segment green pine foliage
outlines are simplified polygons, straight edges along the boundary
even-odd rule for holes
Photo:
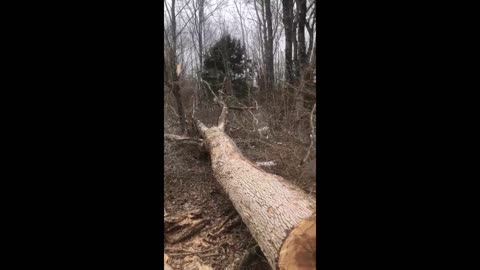
[[[210,84],[213,91],[217,93],[222,88],[222,84],[225,77],[230,78],[232,85],[232,89],[234,96],[240,99],[246,97],[248,93],[248,85],[252,78],[251,67],[251,61],[246,58],[245,49],[241,44],[240,40],[233,38],[228,34],[226,34],[209,49],[205,56],[202,78]]]

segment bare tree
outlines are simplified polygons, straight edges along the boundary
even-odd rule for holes
[[[283,20],[285,32],[285,76],[287,83],[293,83],[293,69],[292,48],[294,35],[293,22],[293,0],[282,0],[283,10]]]
[[[274,81],[274,74],[273,51],[273,39],[272,18],[271,5],[270,0],[266,0],[264,1],[265,11],[266,23],[265,25],[267,29],[266,47],[266,62],[267,80],[268,82],[267,89],[272,90]]]
[[[306,54],[308,58],[310,58],[312,53],[313,45],[315,37],[315,32],[314,34],[316,23],[316,3],[315,1],[311,1],[307,9],[307,12],[311,13],[309,14],[305,25],[309,35],[309,39],[307,52]]]
[[[306,0],[296,0],[298,16],[297,18],[298,26],[298,49],[299,67],[300,73],[301,73],[307,61],[306,52],[305,34],[306,16]]]
[[[170,81],[169,83],[174,94],[177,106],[177,112],[179,116],[180,128],[182,134],[186,133],[186,128],[185,113],[178,81],[180,73],[181,72],[177,72],[177,66],[178,68],[176,51],[177,49],[177,39],[178,35],[176,25],[177,27],[177,20],[176,22],[177,15],[175,7],[176,0],[171,0],[170,12],[169,14],[170,22],[171,48],[169,48],[169,58],[170,62],[169,69],[170,76],[169,77]],[[164,5],[167,5],[166,1]]]

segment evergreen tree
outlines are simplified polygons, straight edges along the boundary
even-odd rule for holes
[[[222,88],[222,84],[225,78],[229,79],[231,81],[233,94],[238,98],[246,97],[248,93],[248,83],[252,78],[252,68],[250,67],[251,61],[247,60],[245,54],[245,49],[241,44],[240,40],[233,38],[228,34],[226,34],[209,49],[205,56],[202,78],[210,84],[214,92],[218,93],[218,90]]]

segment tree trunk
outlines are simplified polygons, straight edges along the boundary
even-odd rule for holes
[[[203,70],[203,47],[204,21],[204,1],[206,0],[200,0],[199,3],[199,11],[198,36],[199,54],[200,70],[200,74],[202,74]]]
[[[270,83],[269,75],[268,60],[267,61],[268,57],[269,50],[268,45],[267,24],[265,16],[265,4],[263,0],[259,1],[258,1],[261,6],[261,21],[260,25],[262,30],[262,38],[263,36],[262,47],[264,52],[262,60],[263,72],[263,81],[264,89],[268,91],[271,90]],[[257,10],[257,17],[259,16]]]
[[[315,249],[316,236],[315,231],[316,224],[315,219],[315,200],[299,188],[279,176],[265,172],[243,156],[233,141],[224,131],[227,110],[223,107],[218,126],[208,128],[199,121],[196,122],[210,155],[214,177],[222,186],[239,214],[265,255],[273,269],[315,269],[316,264]]]
[[[293,81],[293,64],[292,55],[293,31],[293,5],[292,0],[282,0],[283,6],[283,22],[285,30],[285,78],[287,82],[291,84]]]
[[[267,29],[266,50],[266,63],[267,77],[269,90],[273,90],[274,81],[274,77],[273,48],[273,33],[272,16],[270,0],[266,0],[264,1],[265,5],[265,9],[266,23],[265,25]]]
[[[183,106],[182,101],[179,84],[178,83],[178,75],[180,75],[176,73],[177,68],[176,47],[177,42],[176,39],[177,35],[176,34],[176,28],[175,5],[175,0],[173,0],[171,5],[171,31],[172,39],[171,62],[171,66],[170,70],[172,74],[171,76],[172,80],[173,94],[174,94],[177,106],[177,112],[179,116],[180,125],[181,133],[185,134],[186,129],[185,114]]]
[[[295,123],[297,126],[297,134],[300,136],[303,130],[303,129],[300,124],[301,117],[303,116],[304,110],[304,97],[303,92],[305,89],[305,80],[306,78],[305,73],[305,69],[302,69],[301,73],[300,74],[299,82],[297,86],[298,90],[295,93]]]
[[[307,62],[306,51],[305,31],[306,19],[306,11],[307,7],[306,4],[306,0],[296,0],[298,13],[298,30],[297,28],[298,34],[298,56],[300,64],[300,73],[301,73],[304,67]]]
[[[182,97],[178,83],[178,78],[175,73],[174,77],[175,79],[173,83],[173,92],[176,102],[177,108],[177,112],[179,116],[180,129],[182,134],[185,134],[186,130],[185,112],[182,100]]]
[[[296,81],[299,77],[299,69],[298,50],[297,31],[297,27],[298,23],[299,22],[295,21],[293,23],[293,30],[292,28],[293,36],[293,41],[292,39],[293,45],[293,80]]]
[[[287,106],[284,113],[287,115],[290,107],[293,103],[293,89],[291,86],[293,85],[295,77],[294,67],[293,50],[293,45],[295,37],[294,21],[293,4],[293,0],[282,0],[283,10],[283,21],[285,32],[285,79],[286,83],[285,87],[284,98]]]
[[[305,82],[305,70],[308,60],[306,54],[305,30],[306,20],[306,12],[307,8],[306,4],[306,0],[296,0],[297,8],[297,21],[298,25],[297,32],[298,38],[297,42],[298,64],[297,68],[298,76],[298,90],[296,94],[295,103],[296,120],[297,124],[301,117],[304,105],[304,99],[302,91],[304,90]]]
[[[306,27],[309,34],[309,38],[308,47],[306,55],[307,58],[307,62],[309,62],[310,56],[312,52],[314,40],[314,25],[311,26],[311,28],[307,22]]]

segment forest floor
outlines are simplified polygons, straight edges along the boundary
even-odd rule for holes
[[[185,265],[192,262],[194,256],[199,257],[204,264],[209,265],[214,269],[227,269],[235,264],[243,255],[248,248],[254,246],[255,242],[243,222],[235,222],[239,217],[232,204],[220,186],[213,177],[208,161],[197,161],[184,168],[184,172],[189,175],[188,179],[180,178],[166,180],[165,191],[165,208],[167,216],[183,215],[188,212],[198,210],[202,219],[206,220],[206,226],[193,236],[175,244],[165,243],[165,252],[169,257],[169,264],[175,269],[186,269]],[[262,261],[260,255],[256,263],[258,267],[251,265],[252,269],[270,269],[266,261]],[[217,234],[219,226],[226,220],[223,231]]]
[[[213,176],[208,156],[199,155],[198,147],[177,142],[165,141],[164,164],[164,204],[166,213],[165,220],[165,253],[168,257],[168,264],[175,269],[193,270],[222,269],[239,270],[238,265],[243,265],[241,269],[255,269],[270,270],[271,268],[261,252],[256,247],[256,243],[222,188]],[[230,135],[245,156],[253,161],[268,161],[275,160],[276,166],[263,168],[266,172],[274,173],[290,180],[315,197],[315,190],[316,186],[315,175],[306,170],[311,170],[312,163],[302,167],[296,166],[305,150],[305,146],[294,147],[288,136],[282,136],[283,140],[279,137],[272,141],[255,138],[245,133],[235,132]],[[179,240],[178,236],[182,234],[182,230],[187,233],[191,231],[192,235],[183,235],[184,240]],[[207,266],[212,268],[201,268]]]

